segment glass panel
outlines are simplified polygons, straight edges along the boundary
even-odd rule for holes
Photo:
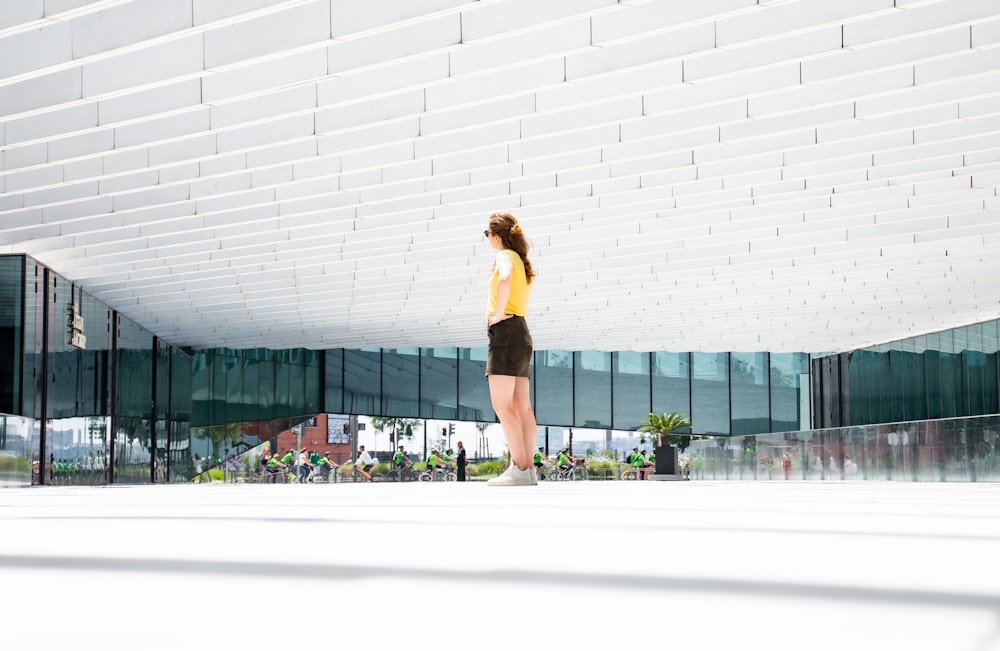
[[[324,410],[329,413],[339,413],[344,410],[343,371],[344,349],[339,349],[325,351],[326,358],[325,365],[325,401]]]
[[[192,391],[191,381],[193,358],[177,348],[171,348],[171,381],[170,414],[171,424],[169,436],[168,457],[168,481],[184,481],[190,477],[191,445],[190,434]]]
[[[23,347],[23,327],[22,329],[24,294],[24,258],[20,256],[0,256],[0,413],[15,414],[21,410],[21,382]]]
[[[40,429],[37,422],[43,417],[40,397],[43,378],[41,374],[41,356],[45,334],[42,330],[44,321],[43,316],[45,304],[45,270],[28,257],[25,261],[25,292],[23,340],[24,360],[21,389],[22,393],[22,404],[19,414],[26,416],[33,416],[35,420],[34,427]],[[33,454],[38,454],[37,445],[33,450]]]
[[[379,413],[381,386],[380,388],[381,376],[380,351],[376,349],[366,349],[362,350],[344,350],[344,393],[346,412],[352,414],[365,414],[374,415]]]
[[[420,363],[419,348],[403,348],[401,349],[387,349],[382,351],[382,395],[380,413],[385,416],[414,417],[419,416],[420,383]]]
[[[770,403],[769,396],[770,367],[767,353],[739,353],[735,352],[730,354],[731,394],[731,426],[733,435],[739,435],[765,433],[770,431]]]
[[[961,351],[964,380],[963,400],[964,402],[963,413],[967,415],[981,415],[988,413],[985,408],[986,400],[985,390],[986,362],[987,357],[983,352],[983,343],[982,328],[978,323],[964,328],[967,336],[967,345],[965,350]]]
[[[291,411],[290,406],[292,402],[291,394],[292,390],[292,375],[291,366],[278,356],[277,356],[274,362],[275,373],[274,398],[272,413],[267,415],[269,419],[284,418],[291,415]]]
[[[1000,363],[998,363],[998,345],[1000,321],[991,321],[983,324],[982,334],[983,338],[983,351],[986,357],[984,375],[984,414],[992,414],[1000,412],[1000,375]]]
[[[28,486],[32,483],[32,439],[35,426],[33,419],[17,416],[0,414],[0,488]]]
[[[692,356],[692,412],[691,419],[693,431],[700,434],[730,434],[730,400],[728,376],[728,355],[724,353],[714,353],[694,352]]]
[[[535,396],[535,410],[536,420],[539,425],[549,424],[563,426],[574,422],[573,354],[569,351],[557,350],[538,351],[534,356]]]
[[[459,408],[458,419],[483,423],[487,422],[492,423],[496,421],[489,394],[488,382],[485,376],[486,360],[488,349],[484,348],[463,349],[459,351],[458,387],[459,391]]]
[[[458,380],[458,350],[452,347],[421,349],[420,364],[420,416],[424,418],[451,420],[457,418]]]
[[[153,338],[151,334],[125,317],[119,317],[115,373],[116,381],[116,417],[113,422],[114,432],[114,482],[119,483],[147,483],[151,481],[151,434],[150,407],[152,396],[153,352]]]
[[[225,404],[222,410],[224,416],[219,423],[237,423],[243,419],[243,406],[246,398],[243,392],[244,380],[242,376],[244,364],[242,360],[234,356],[216,356],[216,363],[225,368],[225,392],[224,396]]]
[[[309,363],[304,367],[305,375],[305,395],[306,397],[304,406],[306,414],[318,414],[323,411],[323,396],[322,387],[321,368],[316,358],[311,355],[308,359]]]
[[[289,391],[287,416],[301,416],[308,415],[306,408],[306,366],[301,363],[290,362],[283,365],[288,369],[288,381]]]
[[[690,353],[653,352],[652,357],[652,412],[659,414],[662,413],[679,412],[687,416],[691,416],[690,375]]]
[[[992,416],[845,427],[791,433],[738,437],[719,437],[693,441],[682,461],[690,472],[690,479],[819,480],[829,481],[852,480],[914,481],[997,481],[1000,477],[1000,417]]]
[[[575,352],[574,384],[575,426],[589,428],[611,428],[611,356],[610,352],[590,351]]]
[[[769,355],[770,371],[770,395],[771,431],[778,432],[794,431],[809,428],[808,393],[808,355],[801,353],[773,353]]]
[[[650,353],[625,351],[612,354],[613,373],[612,378],[613,413],[613,428],[620,430],[635,430],[651,411]]]
[[[955,348],[956,343],[953,331],[948,331],[939,334],[940,361],[939,369],[940,405],[940,412],[936,417],[947,418],[959,416],[961,405],[960,395],[961,391],[961,360]],[[886,419],[882,422],[891,422],[898,419]]]

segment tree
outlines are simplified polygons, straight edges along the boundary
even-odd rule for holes
[[[207,427],[195,433],[197,437],[211,441],[212,445],[212,459],[210,460],[212,464],[217,463],[221,458],[220,452],[222,448],[228,449],[242,441],[242,428],[241,423],[231,423],[229,424]]]
[[[390,432],[395,445],[398,445],[401,438],[412,439],[414,428],[421,425],[421,419],[414,419],[395,417],[371,417],[371,424],[377,433],[381,433]]]
[[[676,445],[681,452],[688,447],[692,438],[692,435],[673,434],[677,430],[691,426],[691,422],[687,416],[678,412],[671,412],[658,415],[650,413],[637,430],[643,433],[642,441],[645,442],[647,434],[656,447],[665,447],[669,445]]]

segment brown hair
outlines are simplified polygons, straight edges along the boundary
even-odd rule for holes
[[[498,212],[491,215],[489,221],[489,231],[493,234],[500,237],[504,247],[517,253],[523,262],[527,283],[531,283],[536,274],[528,258],[528,243],[524,235],[523,230],[515,217],[509,213],[503,212]]]

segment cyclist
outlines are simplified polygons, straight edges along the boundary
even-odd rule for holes
[[[426,469],[430,474],[432,480],[436,479],[437,473],[437,468],[439,463],[439,459],[437,451],[432,449],[426,461]]]
[[[330,452],[326,451],[319,459],[317,463],[324,482],[328,482],[332,470],[337,469],[337,464],[333,463],[329,458]]]
[[[536,474],[539,480],[543,480],[544,478],[543,470],[545,463],[544,465],[543,447],[539,447],[534,454],[533,459],[533,464],[536,470]]]
[[[559,477],[563,479],[567,478],[569,472],[576,464],[576,459],[569,455],[567,448],[560,451],[557,457],[556,463],[559,469]]]
[[[280,475],[285,465],[278,459],[276,455],[268,455],[265,467],[268,474],[268,479],[270,483],[277,483],[277,479]]]
[[[398,449],[393,458],[393,462],[399,470],[399,474],[400,480],[403,480],[404,475],[406,472],[412,465],[412,463],[406,454],[403,445],[399,445]]]
[[[356,467],[366,482],[371,482],[372,480],[370,473],[375,464],[375,461],[371,455],[365,450],[365,446],[361,445],[359,448],[359,454],[357,458],[357,462]]]

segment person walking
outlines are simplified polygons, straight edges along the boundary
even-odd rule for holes
[[[529,392],[530,366],[533,342],[525,320],[530,286],[536,274],[528,258],[528,244],[521,226],[513,215],[498,211],[490,216],[484,235],[496,252],[488,284],[487,320],[489,344],[486,370],[492,406],[498,417],[510,454],[511,461],[504,473],[488,481],[490,486],[513,486],[538,484],[532,459],[537,433]]]
[[[457,457],[456,476],[456,481],[466,481],[467,454],[462,441],[458,441],[457,445],[458,449]]]

